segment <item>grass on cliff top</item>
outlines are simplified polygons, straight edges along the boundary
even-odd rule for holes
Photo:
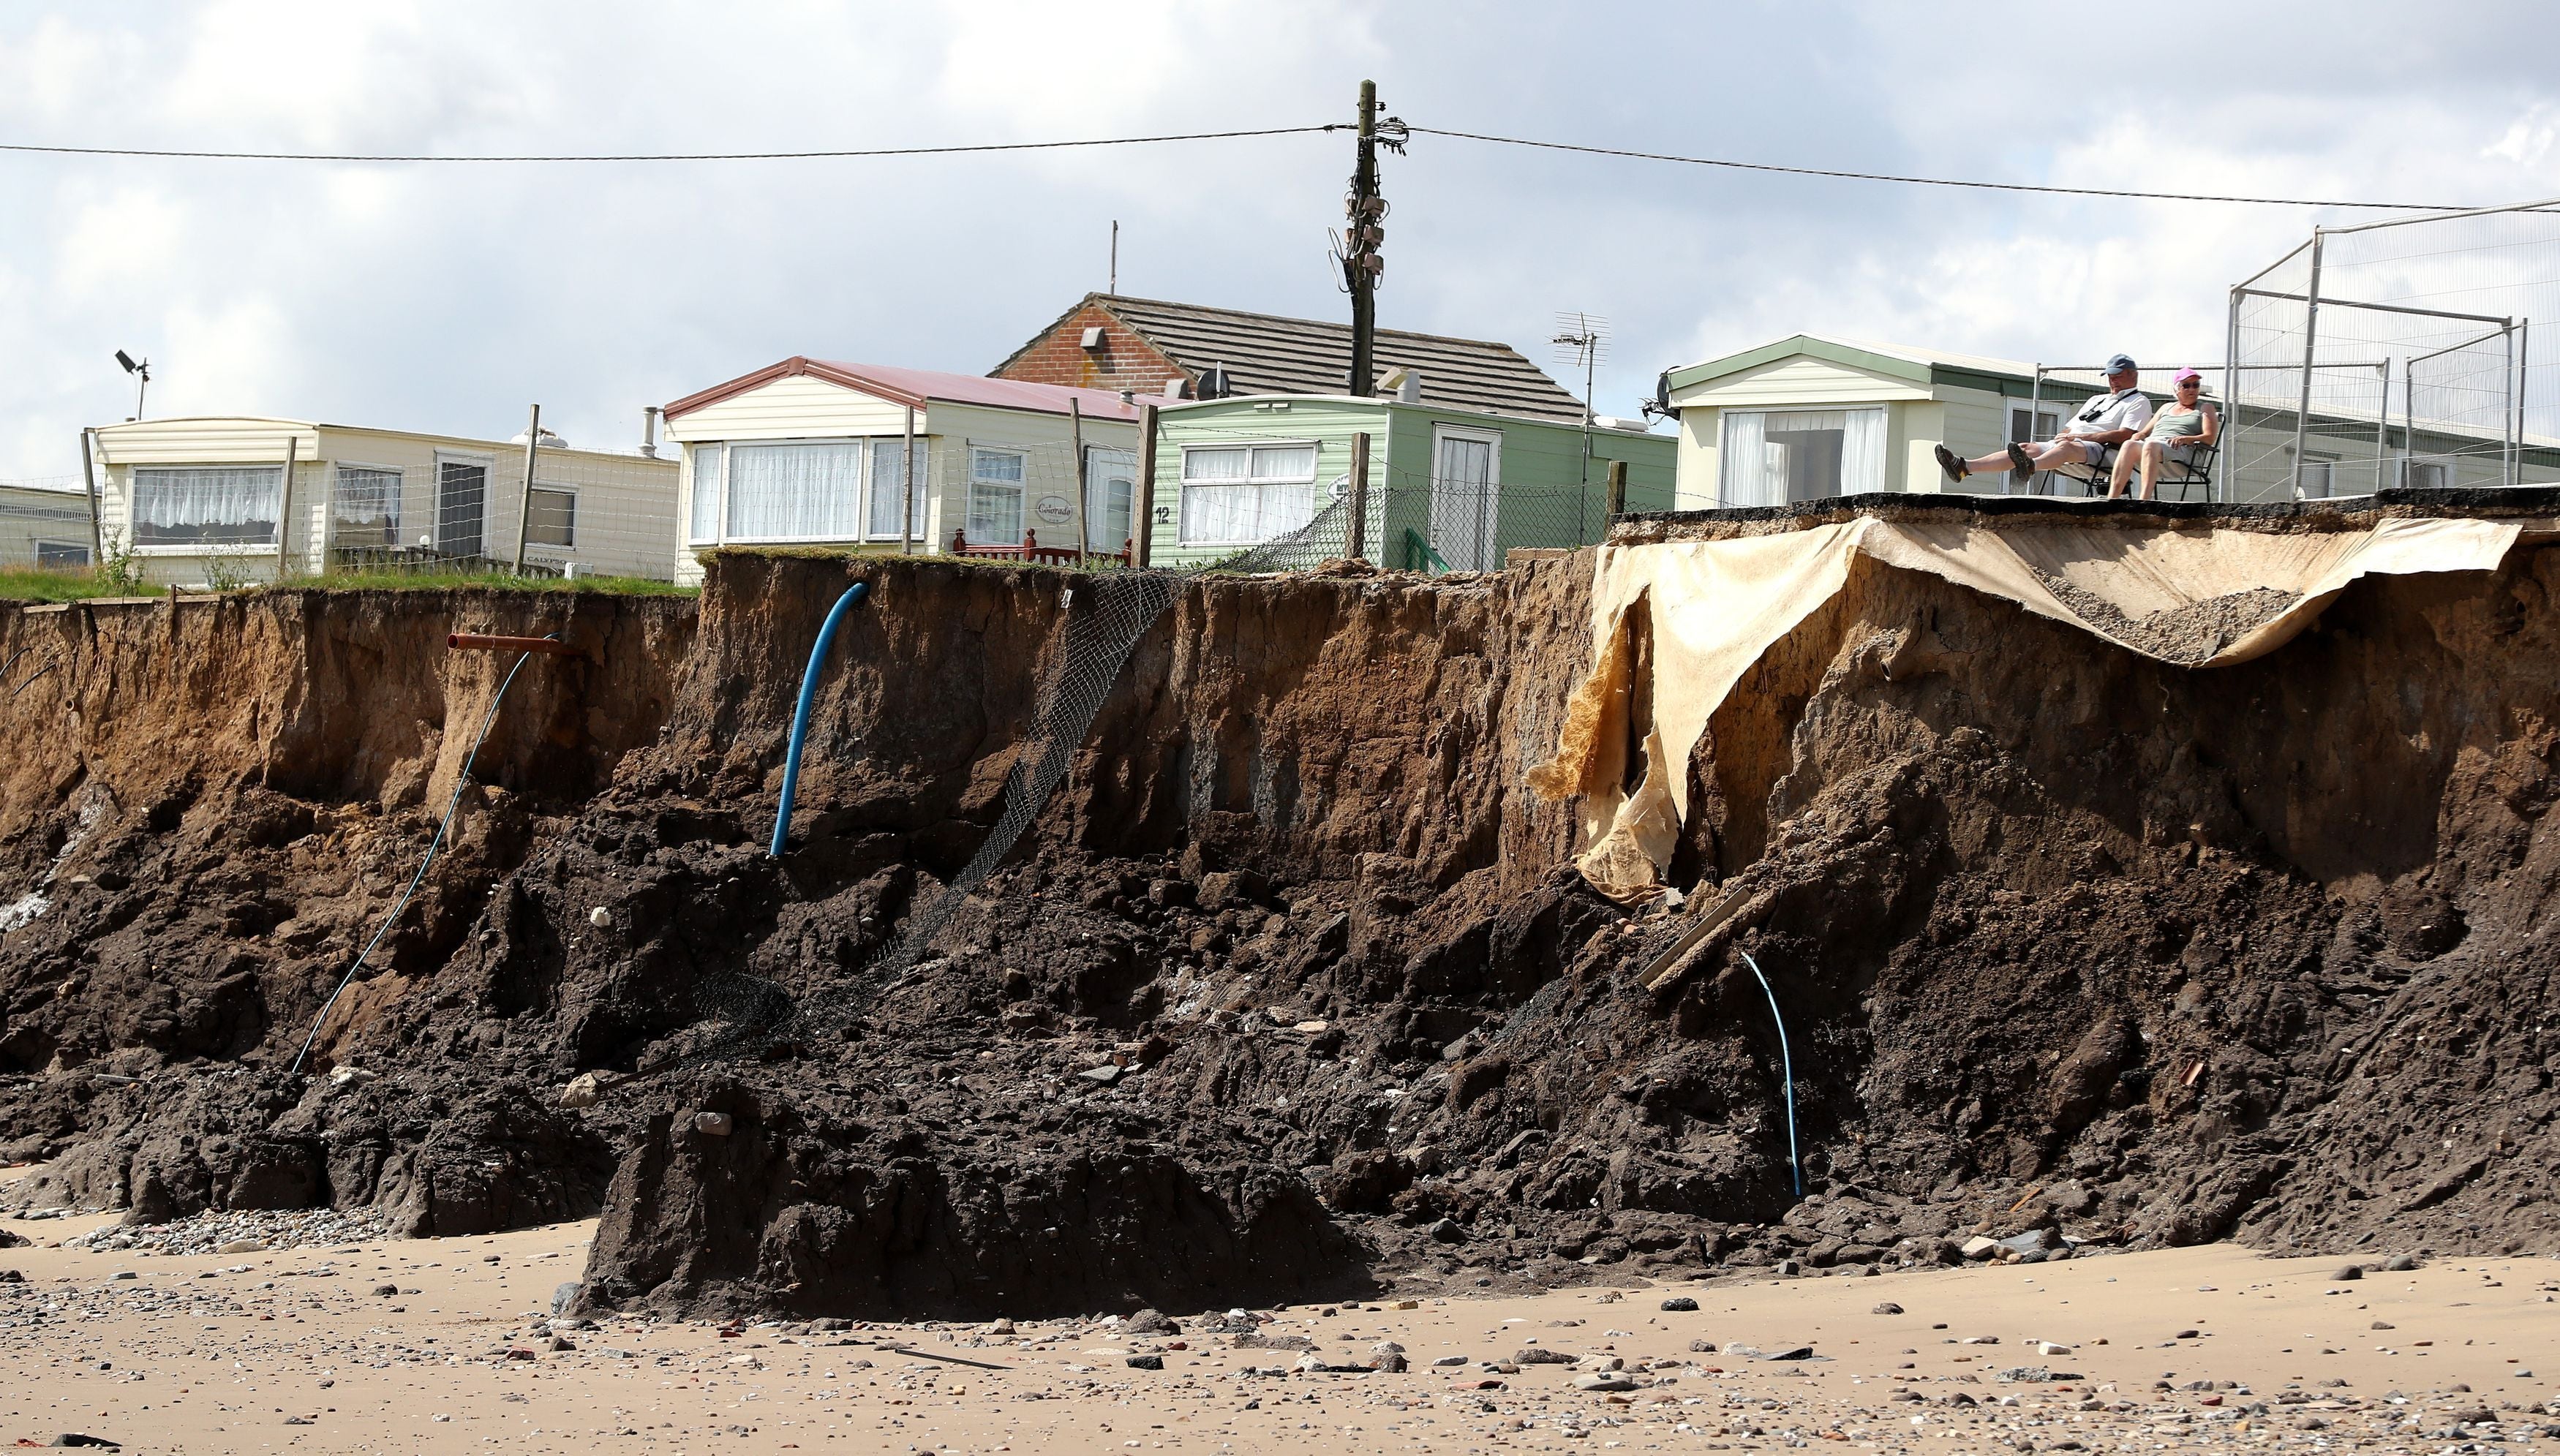
[[[587,592],[642,596],[698,596],[699,588],[656,579],[606,575],[561,579],[458,572],[337,571],[320,574],[294,576],[281,583],[282,589],[358,590],[363,589],[415,590],[483,589],[525,592]],[[0,600],[47,603],[133,595],[166,595],[166,586],[138,584],[84,569],[49,569],[0,567]],[[277,589],[264,582],[242,588],[248,590]]]
[[[55,602],[129,594],[137,590],[101,577],[85,569],[57,569],[26,567],[0,567],[0,600],[43,602]]]

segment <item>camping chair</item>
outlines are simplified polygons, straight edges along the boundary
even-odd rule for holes
[[[2181,501],[2193,499],[2193,490],[2200,485],[2206,488],[2208,497],[2219,439],[2212,443],[2194,447],[2192,459],[2181,461],[2174,458],[2164,461],[2154,482],[2160,500],[2169,499],[2169,492],[2173,487],[2178,493],[2175,498]],[[2109,444],[2095,464],[2066,465],[2044,473],[2058,482],[2054,494],[2059,494],[2058,480],[2069,480],[2081,484],[2084,496],[2103,497],[2109,485],[2121,447]],[[2128,493],[2139,488],[2137,483],[2129,480]]]

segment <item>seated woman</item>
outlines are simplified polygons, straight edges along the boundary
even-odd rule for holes
[[[2108,499],[2123,497],[2129,478],[2138,465],[2141,472],[2140,499],[2154,500],[2156,479],[2162,462],[2172,460],[2191,468],[2199,447],[2214,444],[2218,438],[2218,412],[2212,404],[2200,403],[2200,374],[2191,368],[2178,371],[2174,378],[2174,401],[2154,412],[2148,431],[2125,445],[2115,462]]]

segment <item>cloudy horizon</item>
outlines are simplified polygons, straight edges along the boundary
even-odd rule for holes
[[[427,153],[796,149],[1026,141],[1345,121],[1363,76],[1413,125],[1792,165],[2077,187],[2481,204],[2560,194],[2560,89],[2542,72],[2560,17],[2518,4],[2478,6],[2438,29],[2375,5],[2262,7],[2243,20],[2143,14],[2091,30],[2046,6],[1729,5],[1669,16],[1649,9],[1194,5],[1130,10],[988,2],[956,6],[392,3],[213,2],[16,9],[0,20],[0,141],[33,144]],[[827,161],[456,167],[1,155],[0,480],[77,477],[77,429],[131,412],[118,348],[152,360],[151,415],[248,412],[506,438],[533,401],[573,444],[630,448],[642,409],[795,354],[983,374],[1105,277],[1112,220],[1119,220],[1122,292],[1304,317],[1348,317],[1326,254],[1352,153],[1339,133],[1029,153]],[[1631,415],[1661,370],[1804,331],[2006,357],[2084,362],[2123,348],[2161,368],[2219,355],[2227,286],[2349,212],[1973,192],[1705,169],[1421,136],[1383,168],[1390,203],[1381,326],[1504,340],[1562,377],[1546,341],[1561,310],[1612,321],[1596,407]]]

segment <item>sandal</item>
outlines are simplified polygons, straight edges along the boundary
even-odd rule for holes
[[[1943,442],[1935,446],[1935,459],[1951,482],[1959,482],[1967,477],[1968,471],[1963,459]]]
[[[2007,447],[2006,452],[2011,463],[2013,476],[2022,480],[2032,475],[2036,468],[2033,458],[2026,452],[2021,443],[2012,442]]]

